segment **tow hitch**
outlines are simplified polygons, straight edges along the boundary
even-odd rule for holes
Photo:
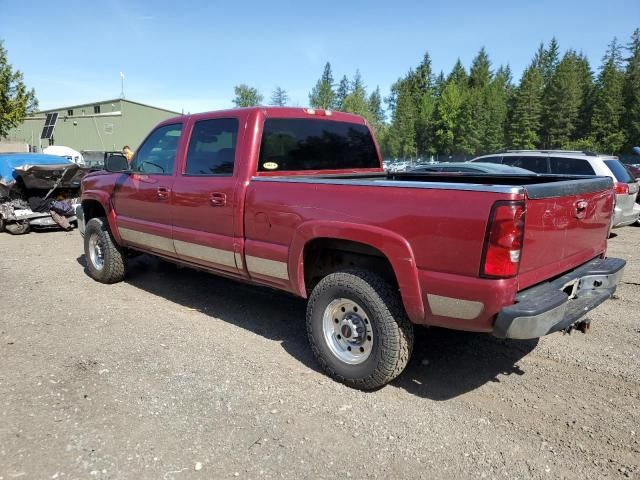
[[[580,331],[581,333],[585,334],[590,332],[591,324],[591,319],[584,319],[573,324],[566,328],[562,333],[569,334],[574,330]]]

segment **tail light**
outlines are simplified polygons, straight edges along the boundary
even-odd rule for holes
[[[480,275],[484,277],[497,278],[507,278],[517,275],[519,267],[524,234],[525,212],[525,207],[523,202],[500,201],[493,205],[486,234]]]
[[[617,194],[629,194],[629,184],[627,183],[619,182],[615,182],[614,187],[616,195]]]

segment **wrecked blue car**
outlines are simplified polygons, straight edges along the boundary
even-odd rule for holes
[[[65,157],[32,153],[0,153],[0,231],[4,230],[12,234],[24,234],[32,229],[61,228],[69,230],[77,223],[75,212],[79,201],[81,180],[88,173],[89,169],[74,163]]]

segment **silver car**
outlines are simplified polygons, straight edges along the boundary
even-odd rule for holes
[[[640,205],[635,204],[639,189],[638,184],[617,157],[589,152],[560,150],[511,150],[504,153],[483,156],[475,158],[470,162],[477,162],[494,163],[519,167],[538,173],[545,173],[565,175],[588,175],[607,176],[613,179],[616,196],[616,203],[614,213],[613,228],[634,224],[640,216]]]

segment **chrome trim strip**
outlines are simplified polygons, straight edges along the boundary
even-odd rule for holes
[[[248,255],[245,255],[246,264],[249,272],[268,276],[278,278],[285,280],[289,280],[287,263]]]
[[[431,312],[435,315],[470,320],[475,318],[481,313],[484,308],[484,304],[482,302],[466,300],[432,294],[427,294],[427,298]]]
[[[234,252],[234,254],[235,264],[238,269],[241,270],[243,269],[243,263],[242,254],[241,256],[240,252]]]
[[[525,188],[519,186],[497,185],[468,184],[458,183],[432,182],[399,181],[387,180],[343,179],[316,178],[302,177],[258,177],[254,176],[251,181],[268,182],[295,183],[314,184],[329,184],[353,186],[374,186],[404,188],[455,190],[475,191],[510,194],[524,194]]]
[[[123,240],[141,245],[147,247],[170,252],[175,253],[173,242],[171,238],[150,234],[127,228],[119,227],[119,233]]]
[[[175,249],[177,254],[187,256],[193,258],[234,268],[237,266],[234,258],[233,252],[226,250],[178,240],[174,240]]]

